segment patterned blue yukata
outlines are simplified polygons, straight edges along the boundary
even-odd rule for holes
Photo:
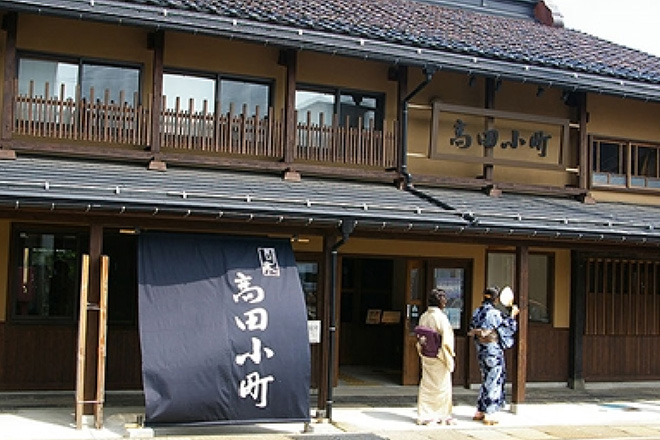
[[[493,330],[497,332],[499,341],[482,343],[477,336],[474,337],[482,379],[480,390],[477,402],[477,410],[486,414],[492,414],[500,410],[505,403],[506,396],[505,391],[506,371],[504,349],[512,347],[514,343],[514,336],[517,330],[517,323],[515,319],[505,315],[494,306],[492,302],[487,300],[478,308],[474,311],[470,327],[472,329]]]

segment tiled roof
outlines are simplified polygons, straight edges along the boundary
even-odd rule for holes
[[[612,43],[584,33],[568,29],[545,26],[530,19],[499,16],[408,0],[151,0],[121,0],[127,3],[136,3],[197,12],[298,28],[352,36],[417,47],[496,59],[529,65],[536,65],[638,81],[660,83],[660,58]]]
[[[22,157],[0,161],[0,206],[19,211],[25,209],[69,213],[132,215],[154,218],[224,219],[329,228],[345,220],[357,221],[357,228],[384,234],[389,232],[446,233],[471,236],[517,237],[521,239],[569,240],[573,243],[630,243],[660,246],[660,207],[610,203],[584,204],[575,200],[505,193],[496,199],[478,191],[431,188],[418,188],[413,192],[396,189],[393,185],[311,178],[298,182],[283,181],[279,176],[232,171],[168,168],[166,172],[150,171],[143,165],[87,161],[58,158]]]

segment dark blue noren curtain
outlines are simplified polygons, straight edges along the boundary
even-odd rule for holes
[[[288,240],[225,237],[189,234],[142,233],[139,242],[139,314],[143,377],[146,408],[146,424],[246,423],[281,421],[309,421],[310,356],[305,303],[292,250]]]

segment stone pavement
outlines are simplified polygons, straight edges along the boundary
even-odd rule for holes
[[[458,423],[454,426],[416,426],[415,421],[416,387],[386,386],[339,387],[335,389],[331,423],[326,419],[313,419],[309,432],[303,432],[305,424],[295,423],[195,427],[139,428],[134,423],[143,412],[140,393],[108,394],[105,410],[105,422],[102,430],[94,429],[90,420],[81,431],[73,427],[73,399],[69,393],[48,393],[42,394],[0,393],[0,440],[105,440],[143,437],[172,440],[244,440],[256,438],[267,440],[420,440],[439,439],[494,440],[615,439],[643,440],[660,439],[660,389],[658,382],[623,386],[614,384],[588,385],[586,390],[571,390],[563,386],[528,386],[525,403],[501,412],[499,424],[491,427],[471,420],[476,389],[467,390],[459,387],[454,388],[455,416]]]

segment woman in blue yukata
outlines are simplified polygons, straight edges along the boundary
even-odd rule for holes
[[[473,314],[468,335],[473,336],[476,346],[482,381],[477,402],[477,411],[474,416],[473,420],[479,420],[488,425],[493,425],[499,423],[494,414],[505,405],[505,391],[506,371],[504,350],[513,346],[517,325],[515,318],[519,312],[518,307],[510,302],[510,313],[502,312],[497,306],[500,302],[500,291],[496,288],[490,287],[485,290],[482,305],[475,310]],[[507,293],[511,293],[510,289],[505,288]]]

